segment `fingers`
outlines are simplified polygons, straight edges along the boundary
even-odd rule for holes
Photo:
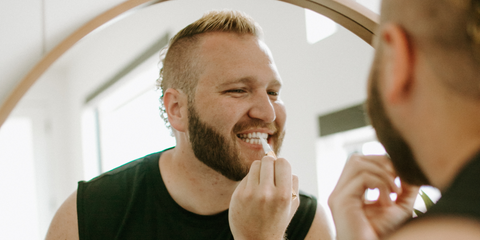
[[[408,196],[412,196],[416,197],[419,191],[420,187],[420,186],[413,185],[409,184],[406,182],[400,179],[401,181],[401,187],[403,195]]]
[[[339,186],[351,184],[352,179],[360,179],[365,178],[369,180],[364,182],[365,186],[363,187],[373,188],[377,188],[381,187],[386,184],[387,188],[386,188],[389,193],[392,192],[398,193],[402,191],[394,182],[396,175],[392,164],[388,158],[384,156],[367,156],[353,155],[349,160],[346,165],[342,174],[343,178],[340,178],[338,184]]]
[[[266,156],[261,160],[252,162],[248,175],[240,182],[231,199],[229,211],[229,222],[230,228],[235,239],[281,239],[298,206],[298,201],[291,201],[292,185],[298,192],[298,177],[292,177],[290,164],[284,159],[275,160],[271,157]]]
[[[405,207],[405,208],[409,208],[413,207],[413,205],[418,194],[420,187],[420,186],[411,185],[401,180],[401,185],[402,193],[397,196],[396,203]]]
[[[292,217],[298,207],[300,203],[299,188],[299,181],[298,176],[294,175],[292,175],[292,188],[294,192],[297,196],[294,200],[293,198],[293,203],[292,207],[293,209],[291,218]]]
[[[274,186],[275,184],[274,174],[275,168],[275,160],[273,157],[269,156],[265,156],[261,161],[260,181],[260,184],[263,185],[270,186]]]
[[[299,192],[299,181],[298,176],[294,175],[292,175],[292,186],[294,191],[298,196]]]
[[[367,156],[353,155],[347,162],[337,184],[328,201],[336,225],[338,238],[353,239],[359,237],[363,239],[379,239],[387,235],[400,226],[411,214],[411,210],[415,196],[415,189],[407,184],[402,183],[401,189],[395,183],[396,174],[393,165],[388,157],[384,156]],[[380,194],[377,200],[368,202],[364,198],[366,189],[372,189],[377,188]],[[393,201],[389,198],[392,192],[397,193],[397,200]]]
[[[247,176],[247,185],[250,186],[256,186],[258,185],[260,180],[261,162],[260,160],[257,160],[253,162],[250,168],[249,172]]]
[[[347,162],[337,185],[331,195],[329,201],[329,205],[334,208],[337,204],[342,205],[337,199],[350,199],[354,201],[357,199],[359,200],[358,204],[362,204],[366,203],[364,200],[365,192],[367,188],[374,189],[378,187],[380,194],[376,204],[387,206],[394,204],[390,198],[390,193],[394,192],[398,194],[403,191],[395,184],[396,173],[390,160],[385,156],[367,156],[353,155]]]
[[[291,167],[287,160],[283,159],[284,158],[280,158],[276,160],[275,165],[275,184],[277,188],[285,188],[287,191],[288,189],[287,196],[289,192],[290,197],[291,196],[292,182],[292,178]],[[297,185],[298,183],[298,177],[297,179]]]
[[[378,189],[380,194],[378,199],[379,203],[386,204],[390,204],[391,200],[390,200],[389,196],[392,191],[390,185],[386,180],[381,178],[374,174],[363,173],[357,175],[353,178],[351,178],[348,184],[341,185],[337,185],[336,189],[343,195],[351,197],[355,199],[361,199],[365,201],[361,201],[367,203],[372,202],[364,199],[366,189]]]
[[[260,160],[254,161],[251,166],[248,174],[245,179],[241,182],[237,188],[247,188],[258,193],[270,194],[274,194],[277,198],[281,198],[286,200],[292,198],[292,191],[298,192],[298,177],[292,177],[291,171],[291,167],[287,160],[280,158],[276,160],[270,156],[266,156]]]
[[[393,203],[390,197],[390,195],[391,191],[389,191],[389,187],[387,185],[383,184],[378,188],[380,195],[379,193],[378,203],[382,205],[387,206],[392,205]]]

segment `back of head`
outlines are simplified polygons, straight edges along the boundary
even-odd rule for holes
[[[384,0],[382,4],[382,9],[381,24],[391,22],[399,24],[408,34],[411,44],[418,50],[423,52],[429,63],[436,73],[438,78],[450,88],[461,94],[480,99],[480,0]]]
[[[259,38],[262,36],[262,29],[252,18],[241,12],[232,10],[223,10],[221,11],[211,11],[203,15],[203,17],[192,23],[177,33],[170,41],[168,45],[162,52],[162,68],[160,71],[160,76],[157,82],[157,86],[164,92],[169,88],[174,88],[187,94],[189,103],[193,101],[195,89],[198,82],[198,78],[202,71],[200,57],[198,52],[199,44],[199,40],[202,34],[214,32],[224,32],[242,34],[250,34]],[[163,95],[160,99],[161,105],[162,117],[168,126],[168,121],[163,103]]]

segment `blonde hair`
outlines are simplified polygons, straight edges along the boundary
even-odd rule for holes
[[[169,42],[169,44],[161,52],[161,59],[162,66],[157,83],[157,87],[161,89],[162,93],[160,99],[161,107],[160,105],[161,116],[164,120],[168,128],[169,126],[168,119],[163,102],[163,93],[169,88],[175,88],[187,94],[189,103],[193,101],[194,93],[198,82],[198,78],[201,72],[201,67],[199,62],[198,45],[199,34],[214,32],[228,32],[242,34],[250,34],[261,39],[263,34],[260,26],[250,17],[243,12],[232,10],[223,10],[219,11],[215,10],[204,14],[201,18],[187,26],[176,34]]]

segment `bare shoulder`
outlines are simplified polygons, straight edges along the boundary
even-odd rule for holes
[[[318,203],[316,213],[313,221],[305,240],[332,240],[333,238],[333,230],[328,221],[326,213],[322,206]]]
[[[480,239],[480,221],[477,221],[465,218],[457,217],[430,217],[410,223],[400,229],[389,237],[388,240],[409,239],[463,239],[467,240],[472,239]]]
[[[76,203],[76,199],[77,193],[76,191],[70,195],[60,207],[57,211],[50,225],[49,229],[47,233],[46,240],[55,240],[59,239],[74,240],[79,240],[78,229],[77,214]]]

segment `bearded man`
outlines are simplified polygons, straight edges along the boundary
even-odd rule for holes
[[[376,54],[369,81],[368,112],[379,139],[383,144],[389,156],[354,156],[347,163],[338,183],[329,200],[336,226],[338,239],[480,239],[480,45],[480,0],[382,0],[381,20],[377,35]],[[412,207],[420,185],[432,185],[442,192],[442,198],[422,216],[412,220]],[[380,196],[378,201],[366,203],[363,196],[367,188],[379,188]],[[401,180],[401,187],[396,186],[394,180],[398,175]],[[390,193],[397,193],[397,200],[391,200]]]
[[[239,11],[212,11],[182,30],[170,41],[160,74],[159,85],[162,90],[163,116],[171,128],[176,139],[176,147],[143,157],[86,182],[80,182],[77,191],[71,195],[59,209],[50,226],[47,239],[247,239],[311,239],[332,239],[325,215],[313,196],[298,192],[298,178],[292,175],[289,163],[281,158],[275,161],[272,157],[266,157],[259,139],[265,138],[277,153],[282,143],[287,112],[280,98],[282,82],[270,52],[261,38],[261,28],[250,18]],[[245,227],[244,213],[256,215],[250,211],[249,205],[262,206],[262,212],[248,222],[251,226]],[[229,213],[229,208],[232,201],[236,207]],[[246,203],[244,207],[239,207],[238,202]],[[299,197],[292,196],[292,189]]]
[[[369,80],[367,105],[370,118],[379,140],[385,148],[389,156],[353,156],[347,162],[338,183],[328,200],[336,226],[337,240],[414,239],[480,239],[480,4],[480,0],[382,0],[380,24],[375,39],[376,54]],[[439,189],[443,197],[422,216],[412,220],[414,202],[420,185],[430,185]],[[378,188],[380,193],[378,200],[371,202],[365,201],[365,191],[369,188]],[[397,186],[394,181],[397,176],[401,179],[401,186]],[[391,193],[397,193],[393,201]]]

